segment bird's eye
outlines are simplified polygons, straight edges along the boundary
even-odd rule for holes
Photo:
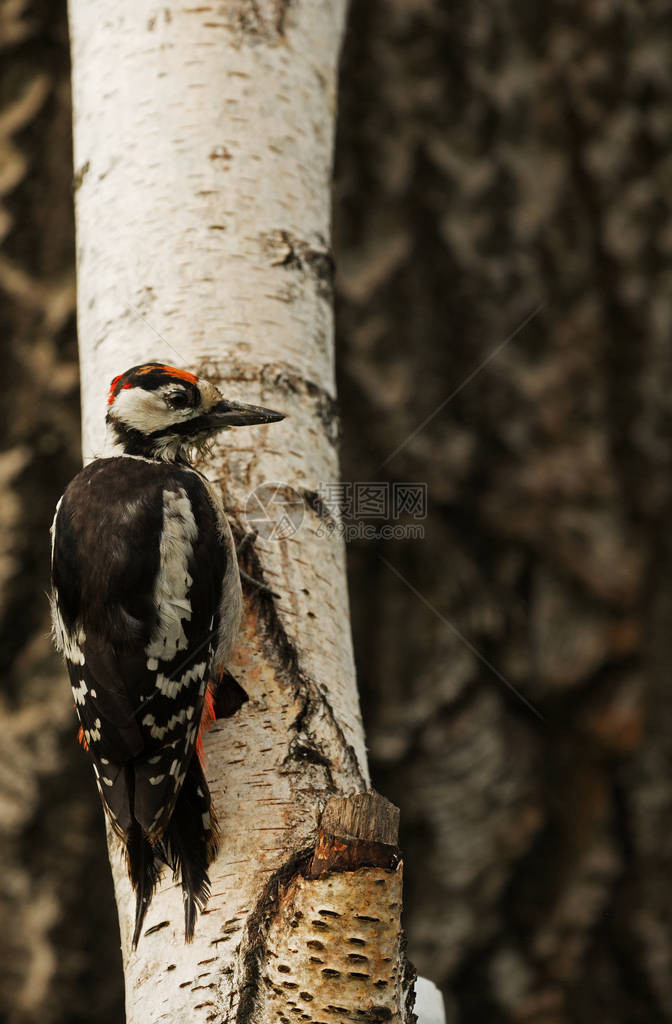
[[[181,390],[172,393],[167,396],[166,400],[169,406],[174,409],[185,409],[189,404],[189,397],[185,391]]]

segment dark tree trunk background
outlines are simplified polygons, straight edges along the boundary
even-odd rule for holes
[[[672,603],[671,576],[672,274],[672,3],[601,0],[558,3],[445,4],[439,0],[354,0],[344,58],[334,206],[344,479],[427,482],[429,501],[425,540],[354,542],[350,551],[352,612],[361,689],[376,787],[400,806],[407,865],[406,920],[411,955],[420,971],[445,986],[449,1024],[672,1022]],[[5,450],[0,457],[0,592],[5,680],[0,700],[0,826],[3,866],[0,876],[0,1017],[10,1022],[121,1024],[123,998],[115,911],[96,792],[74,741],[74,719],[63,672],[48,641],[48,530],[55,501],[79,462],[67,34],[64,3],[0,2],[0,315],[5,369],[0,381]],[[391,563],[543,716],[543,723],[378,557]],[[381,470],[379,465],[543,303],[545,307]]]

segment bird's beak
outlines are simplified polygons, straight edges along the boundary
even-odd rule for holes
[[[207,414],[207,418],[213,432],[220,429],[237,426],[247,426],[277,422],[285,419],[285,414],[268,409],[232,400],[222,400],[212,407]]]

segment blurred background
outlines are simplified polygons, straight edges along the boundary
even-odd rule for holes
[[[426,482],[429,496],[424,540],[353,541],[348,558],[356,655],[375,786],[401,807],[407,874],[405,922],[411,959],[446,992],[449,1024],[627,1024],[672,1022],[672,540],[672,344],[672,4],[669,0],[495,1],[354,0],[343,57],[334,200],[343,479]],[[48,639],[48,531],[56,499],[80,464],[67,24],[64,0],[0,0],[0,330],[4,369],[0,377],[0,596],[2,669],[0,767],[0,1019],[11,1024],[122,1024],[123,998],[116,919],[99,806],[86,761],[76,746],[64,675]],[[451,394],[450,401],[390,460],[381,465]]]

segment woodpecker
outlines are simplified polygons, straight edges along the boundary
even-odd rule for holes
[[[224,398],[212,383],[157,361],[130,368],[111,382],[106,420],[109,456],[95,459],[72,480],[58,504],[52,528],[52,613],[54,641],[66,662],[80,725],[80,738],[93,763],[96,784],[109,822],[125,848],[128,872],[137,900],[132,948],[137,946],[144,918],[164,863],[181,879],[185,909],[185,940],[192,941],[197,910],[203,910],[209,895],[208,867],[217,851],[218,829],[200,758],[200,734],[210,719],[216,683],[224,674],[241,619],[242,592],[234,542],[218,493],[191,463],[218,432],[234,427],[278,422],[284,414]]]

